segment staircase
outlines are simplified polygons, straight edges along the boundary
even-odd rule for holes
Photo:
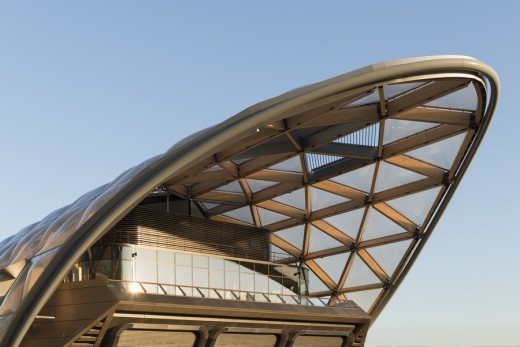
[[[367,329],[363,329],[357,336],[352,345],[352,347],[363,347],[364,345],[367,333]]]
[[[98,341],[98,338],[103,327],[105,319],[103,319],[95,324],[95,325],[91,327],[81,336],[70,345],[70,347],[92,347],[96,346],[96,342]]]

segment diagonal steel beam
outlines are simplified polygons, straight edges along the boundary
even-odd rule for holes
[[[323,114],[323,115],[301,125],[300,128],[304,128],[328,126],[348,123],[363,122],[371,123],[378,122],[377,105],[366,105],[362,106],[347,108],[337,108]]]
[[[377,284],[372,284],[359,286],[343,288],[338,291],[341,293],[351,293],[355,292],[371,290],[376,289],[380,289],[384,288],[385,284],[383,283],[375,283]]]
[[[203,182],[213,181],[217,181],[221,182],[233,179],[233,176],[225,170],[213,170],[211,171],[204,171],[200,173],[188,177],[180,181],[179,183],[184,184],[193,184]]]
[[[354,241],[353,239],[339,230],[322,220],[317,220],[310,223],[328,235],[347,246],[351,247],[353,245]]]
[[[313,184],[312,186],[337,195],[347,198],[351,200],[360,201],[366,201],[367,194],[363,192],[353,188],[348,187],[336,182],[325,180],[327,181],[321,181]]]
[[[303,221],[305,218],[305,212],[296,208],[287,205],[271,200],[267,200],[258,203],[255,205],[287,216],[288,216],[294,219]]]
[[[301,252],[298,248],[284,240],[280,238],[275,235],[271,234],[270,237],[270,242],[274,245],[285,251],[295,257],[300,258],[301,256]]]
[[[385,158],[413,150],[427,144],[441,140],[458,134],[463,132],[467,129],[465,126],[455,125],[442,125],[437,127],[426,130],[401,140],[393,142],[384,146],[382,156]]]
[[[373,199],[373,203],[384,202],[384,201],[400,197],[409,194],[417,192],[438,186],[442,183],[442,180],[440,179],[427,178],[407,184],[376,193],[374,194]]]
[[[418,227],[414,222],[410,220],[400,213],[385,203],[379,203],[372,206],[378,211],[409,232],[414,232]]]
[[[425,122],[458,125],[469,127],[471,121],[471,117],[473,112],[435,108],[417,107],[403,113],[401,113],[393,117],[393,119],[416,121]]]
[[[343,287],[347,278],[353,263],[353,261],[355,257],[355,252],[350,252],[345,266],[340,277],[338,281],[337,287],[337,291],[340,291]]]
[[[366,250],[362,249],[357,251],[357,254],[370,269],[378,278],[381,282],[387,282],[389,279],[389,277],[379,264],[378,264]]]
[[[411,171],[418,173],[422,175],[437,179],[442,179],[445,174],[445,170],[433,165],[416,159],[408,156],[402,155],[398,155],[385,159],[386,163],[387,162],[405,169]]]
[[[217,191],[211,191],[198,196],[198,199],[203,200],[221,202],[227,203],[225,202],[244,204],[248,203],[247,198],[244,194],[227,192]]]
[[[321,281],[325,283],[328,288],[332,290],[336,287],[336,284],[320,266],[312,260],[307,260],[306,259],[305,264]]]
[[[303,176],[301,173],[291,172],[287,172],[268,170],[262,170],[251,174],[246,177],[247,179],[251,179],[271,181],[276,182],[294,183],[303,184]]]
[[[412,239],[414,236],[413,234],[408,232],[403,232],[405,233],[401,233],[374,239],[360,242],[358,245],[358,249],[365,249],[382,245],[408,240]]]
[[[469,80],[465,78],[454,78],[452,79],[445,79],[432,82],[426,85],[391,101],[387,105],[387,113],[390,117],[395,116],[415,107],[421,105],[428,103],[443,96],[447,95],[467,86]]]

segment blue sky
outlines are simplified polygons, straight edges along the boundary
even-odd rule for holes
[[[365,2],[243,1],[195,2],[153,1],[74,2],[68,1],[24,2],[0,1],[0,208],[0,240],[113,178],[126,169],[167,149],[184,136],[223,120],[253,104],[292,89],[380,61],[423,55],[452,54],[470,55],[493,66],[501,77],[501,99],[488,133],[455,196],[412,271],[369,333],[367,346],[520,346],[520,273],[517,268],[520,263],[520,232],[517,225],[519,185],[516,173],[520,163],[515,150],[518,89],[519,25],[520,2],[510,1]]]

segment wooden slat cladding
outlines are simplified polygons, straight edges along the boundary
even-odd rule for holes
[[[189,216],[149,209],[142,207],[136,207],[107,233],[101,240],[102,243],[130,244],[200,253],[268,261],[270,248],[269,236],[266,230],[259,228]]]

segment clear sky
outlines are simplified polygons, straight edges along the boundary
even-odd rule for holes
[[[14,233],[93,188],[112,180],[122,171],[164,151],[184,136],[223,120],[253,104],[292,89],[380,61],[422,55],[459,54],[472,56],[493,66],[500,75],[502,88],[500,101],[488,134],[447,210],[411,272],[370,331],[366,346],[520,346],[520,265],[518,214],[520,190],[518,176],[519,158],[515,143],[518,138],[516,118],[519,114],[520,1],[406,1],[314,1],[235,1],[44,1],[0,1],[0,240]]]

